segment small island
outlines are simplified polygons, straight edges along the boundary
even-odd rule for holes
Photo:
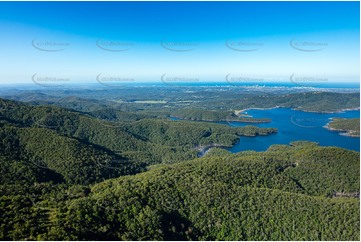
[[[325,126],[324,127],[332,131],[336,131],[341,132],[340,135],[348,136],[353,137],[360,137],[360,119],[358,118],[348,118],[350,119],[344,118],[335,118]]]

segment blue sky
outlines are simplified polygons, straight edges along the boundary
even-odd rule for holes
[[[162,78],[186,80],[213,81],[224,81],[226,76],[236,79],[254,79],[266,81],[289,81],[290,77],[321,79],[333,82],[359,82],[359,2],[153,2],[32,2],[0,2],[0,83],[26,83],[38,78],[52,78],[65,79],[74,82],[96,82],[97,78],[140,81],[158,81]]]

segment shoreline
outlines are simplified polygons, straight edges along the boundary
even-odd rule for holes
[[[241,119],[236,122],[245,123],[259,123],[257,124],[264,123],[271,123],[272,121],[271,119],[265,118],[261,118],[245,117],[241,117],[239,118]]]
[[[331,118],[331,121],[327,123],[327,124],[322,127],[325,128],[330,131],[334,132],[338,132],[339,135],[344,136],[355,138],[359,138],[361,136],[353,133],[357,132],[352,130],[347,130],[337,129],[329,127],[329,124],[332,122],[333,118]]]
[[[335,111],[318,111],[304,110],[296,108],[287,107],[281,106],[274,106],[276,107],[264,108],[246,108],[238,110],[233,110],[233,113],[240,118],[244,117],[247,118],[253,118],[253,116],[246,113],[243,113],[249,110],[268,110],[280,108],[288,108],[292,110],[304,112],[308,113],[327,114],[334,114],[341,113],[349,111],[355,111],[360,110],[360,107],[354,108],[350,108],[342,109]],[[205,119],[199,120],[187,118],[183,118],[175,116],[169,116],[169,118],[175,118],[179,120],[191,121],[198,122],[214,122],[212,123],[221,122],[229,122],[250,123],[268,123],[273,121],[266,121],[268,122],[262,121],[244,121],[237,119],[233,120],[233,119],[228,120],[228,119],[215,120],[211,120]]]
[[[229,148],[233,146],[227,146],[219,144],[210,144],[206,145],[196,146],[195,149],[198,150],[197,157],[199,158],[204,156],[213,148]]]
[[[266,110],[278,108],[280,108],[283,106],[274,106],[276,107],[262,108],[253,107],[249,108],[245,108],[240,110],[234,110],[234,112],[241,113],[248,110]]]
[[[293,110],[306,112],[313,113],[328,114],[333,114],[340,113],[348,111],[355,111],[360,110],[360,107],[356,107],[358,108],[351,108],[341,109],[337,111],[313,111],[305,110],[297,109],[293,109]]]
[[[278,108],[282,108],[282,106],[274,106],[276,107],[264,108],[247,108],[239,110],[234,110],[234,114],[238,116],[239,116],[243,113],[248,110],[269,110]],[[246,114],[245,114],[246,116],[251,117],[253,116]]]
[[[254,121],[250,120],[248,121],[240,120],[241,117],[239,117],[237,118],[239,119],[226,119],[216,120],[200,119],[202,120],[195,119],[183,118],[175,116],[169,116],[170,119],[175,118],[178,120],[171,120],[174,121],[183,121],[200,122],[218,123],[224,122],[228,122],[245,123],[270,123],[271,121],[272,120],[268,121]],[[242,116],[242,117],[246,118],[253,118],[250,116]]]
[[[296,111],[299,111],[311,113],[328,114],[343,113],[341,112],[352,111],[356,111],[361,109],[360,107],[354,108],[348,108],[342,109],[335,111],[318,111],[304,110],[296,108],[287,107],[281,106],[274,106],[276,107],[266,108],[247,108],[239,110],[234,110],[235,115],[239,116],[240,115],[246,111],[249,110],[267,110],[279,108],[289,108]],[[251,115],[245,114],[246,115],[249,117],[253,117]]]

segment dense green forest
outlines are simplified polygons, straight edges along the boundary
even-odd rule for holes
[[[238,118],[233,112],[227,111],[215,111],[196,109],[198,110],[192,109],[182,109],[177,112],[173,113],[172,114],[173,117],[177,117],[178,118],[187,120],[204,121],[220,122],[223,121],[234,121],[238,120]]]
[[[347,119],[335,118],[337,119],[333,119],[326,127],[331,130],[338,131],[343,131],[347,133],[341,133],[347,135],[347,136],[360,137],[360,120],[359,118]]]
[[[53,130],[59,135],[65,136],[79,141],[86,144],[91,144],[135,162],[140,163],[152,164],[157,163],[168,163],[195,158],[198,152],[195,148],[202,145],[215,144],[219,144],[225,146],[230,146],[236,143],[241,135],[249,136],[262,135],[267,135],[278,131],[272,128],[259,128],[252,126],[234,128],[223,125],[203,122],[172,121],[168,119],[144,119],[128,121],[120,121],[112,122],[99,119],[85,113],[81,113],[56,107],[42,106],[32,106],[12,101],[0,99],[0,114],[3,120],[12,125],[23,127],[45,129]]]
[[[212,122],[231,122],[254,123],[267,123],[271,122],[271,119],[267,118],[255,118],[240,114],[236,115],[235,112],[219,111],[213,111],[197,109],[198,110],[190,109],[183,109],[173,114],[172,113],[172,117],[183,120],[203,121]]]
[[[243,136],[268,135],[278,131],[272,128],[260,128],[252,126],[234,127],[206,122],[174,121],[166,118],[169,114],[165,110],[163,119],[155,112],[136,112],[105,106],[99,110],[78,110],[61,108],[56,106],[32,105],[15,101],[0,99],[0,226],[0,239],[5,240],[360,240],[359,218],[360,156],[359,152],[333,147],[323,147],[315,143],[305,141],[293,142],[289,145],[274,145],[264,152],[247,151],[233,154],[223,149],[213,148],[203,157],[197,158],[200,146],[232,146]],[[214,112],[204,112],[204,115],[214,115]]]
[[[361,97],[360,66],[360,0],[204,0],[94,0],[0,0],[0,241],[255,241],[361,241],[360,164],[361,155],[360,130]]]
[[[267,118],[261,118],[245,117],[241,117],[238,121],[238,122],[251,123],[267,123],[271,122],[271,119]]]
[[[22,177],[20,172],[12,178],[13,182],[3,182],[1,186],[0,208],[2,215],[0,234],[2,239],[100,240],[276,240],[359,240],[359,153],[334,147],[319,147],[316,143],[296,142],[290,145],[272,146],[267,152],[242,152],[238,154],[220,154],[215,150],[203,158],[169,165],[160,164],[151,166],[149,171],[134,175],[111,179],[89,186],[47,182],[35,182]],[[14,168],[8,174],[14,175],[20,167]]]

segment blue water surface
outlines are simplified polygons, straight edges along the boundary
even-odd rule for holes
[[[331,131],[323,127],[329,122],[331,118],[360,118],[360,110],[348,111],[337,113],[329,113],[325,114],[321,113],[315,113],[299,111],[288,108],[273,108],[275,109],[260,110],[252,109],[245,112],[255,118],[270,118],[273,120],[269,123],[250,124],[235,122],[222,122],[228,125],[235,127],[239,127],[249,125],[254,125],[260,127],[271,127],[278,128],[278,133],[273,134],[266,136],[247,137],[241,136],[239,142],[231,148],[226,149],[234,153],[247,150],[264,151],[268,149],[268,147],[274,144],[288,144],[293,141],[304,140],[316,142],[323,146],[336,146],[356,151],[360,151],[360,138],[344,136],[340,135],[339,132]]]

